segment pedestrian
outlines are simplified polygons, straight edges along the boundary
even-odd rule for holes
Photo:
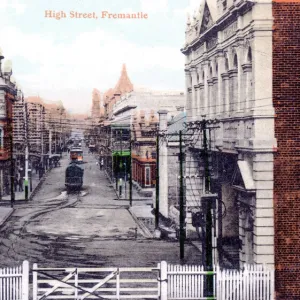
[[[17,173],[14,178],[14,187],[15,193],[17,191],[18,181],[18,177],[19,173]]]
[[[19,182],[19,192],[23,192],[23,180],[20,176],[19,180],[18,184]]]
[[[103,168],[103,163],[104,165],[103,159],[103,157],[100,162],[100,170],[104,169]]]

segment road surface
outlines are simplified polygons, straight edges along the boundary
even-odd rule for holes
[[[16,205],[16,209],[12,216],[0,230],[0,260],[2,266],[13,266],[26,259],[31,263],[37,263],[43,267],[95,266],[153,266],[163,260],[173,263],[179,263],[179,242],[150,239],[145,238],[138,229],[136,234],[137,225],[128,211],[128,201],[122,200],[117,200],[114,192],[104,173],[96,163],[96,157],[84,150],[84,186],[80,194],[67,194],[64,185],[64,172],[68,162],[67,154],[63,155],[62,166],[51,170],[41,188],[31,202]],[[200,257],[194,246],[186,244],[186,263],[200,263]]]

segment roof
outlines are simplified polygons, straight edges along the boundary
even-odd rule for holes
[[[133,85],[130,80],[127,73],[126,66],[127,65],[123,64],[121,75],[114,89],[114,94],[119,94],[121,95],[125,93],[129,93],[129,92],[133,91]]]
[[[25,102],[29,103],[33,103],[37,104],[44,105],[44,103],[42,99],[38,96],[30,96],[26,98],[25,97]]]
[[[183,131],[181,132],[184,133],[186,132],[186,128],[184,125],[184,124],[186,121],[186,112],[184,111],[182,112],[181,112],[173,118],[171,122],[167,128],[167,134],[178,134],[178,136],[175,135],[171,136],[168,137],[168,141],[170,141],[174,142],[179,141],[179,131]]]

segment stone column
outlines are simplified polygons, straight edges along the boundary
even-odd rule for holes
[[[252,94],[252,64],[248,63],[247,64],[243,64],[242,66],[244,78],[244,85],[245,89],[244,94],[245,92],[244,103],[244,108],[246,111],[250,108],[251,108],[253,103]]]
[[[191,120],[194,121],[197,113],[197,91],[195,87],[196,84],[197,86],[197,73],[195,68],[192,68],[191,71],[192,85],[191,98],[190,102],[191,104],[190,108],[191,112]]]
[[[213,85],[213,91],[212,95],[213,99],[213,105],[212,109],[213,117],[216,117],[216,115],[218,111],[218,102],[219,104],[218,97],[218,79],[217,77],[213,77],[212,79]]]
[[[168,218],[168,210],[169,206],[168,203],[168,157],[167,144],[165,136],[160,136],[159,141],[159,194],[160,212],[164,217]],[[158,111],[159,117],[159,130],[161,134],[165,132],[167,128],[167,115],[168,111],[166,110],[160,110]]]
[[[256,205],[255,210],[254,233],[254,262],[258,264],[265,263],[274,266],[274,214],[273,207],[274,203],[273,196],[274,181],[273,176],[273,168],[274,164],[273,159],[273,153],[257,153],[253,159],[253,177],[256,189]]]
[[[207,79],[208,89],[208,102],[207,100],[208,106],[207,111],[208,119],[210,119],[212,115],[214,103],[213,94],[213,83],[212,79],[208,80]]]
[[[209,109],[209,92],[207,79],[208,75],[208,63],[204,63],[203,66],[204,76],[203,80],[204,86],[204,92],[203,111],[203,115],[208,115]]]
[[[201,116],[201,112],[200,105],[201,105],[200,100],[200,91],[199,84],[198,84],[194,86],[195,92],[195,103],[193,113],[193,121],[195,121],[199,120]]]
[[[223,99],[222,94],[222,73],[225,72],[225,62],[224,55],[221,53],[220,52],[217,56],[218,68],[216,75],[218,81],[217,84],[217,108],[216,113],[218,114],[223,113],[224,107]]]
[[[201,119],[201,115],[203,115],[204,109],[204,104],[205,106],[204,99],[204,83],[200,83],[202,84],[199,84],[199,95],[200,93],[199,108],[198,117],[199,121]]]
[[[229,109],[229,77],[228,73],[222,73],[221,78],[222,76],[222,92],[223,110],[222,108],[223,113],[228,113]]]
[[[232,115],[236,112],[238,99],[237,95],[238,93],[238,84],[237,77],[238,73],[237,69],[233,69],[228,72],[229,76],[229,82],[230,80],[229,87],[229,98],[230,96],[229,103],[229,114]]]
[[[185,70],[186,89],[186,112],[187,122],[189,122],[191,117],[191,102],[192,98],[191,83],[191,77],[190,72],[189,70]]]

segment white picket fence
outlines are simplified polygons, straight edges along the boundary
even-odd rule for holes
[[[141,299],[182,300],[192,299],[203,300],[207,299],[228,300],[274,300],[274,271],[262,265],[245,265],[243,270],[223,270],[217,266],[209,273],[200,265],[173,265],[163,261],[153,268],[73,268],[63,269],[39,268],[34,263],[33,270],[33,299],[95,299],[98,295],[108,299]],[[14,268],[6,268],[0,269],[0,300],[29,300],[29,264],[25,260],[22,265]],[[213,279],[213,295],[209,297],[205,294],[205,279],[210,275]]]
[[[29,300],[29,265],[28,261],[24,261],[22,265],[16,267],[10,268],[4,268],[0,269],[0,300]]]
[[[161,296],[161,300],[198,299],[237,300],[274,300],[274,271],[269,269],[265,266],[259,265],[246,265],[243,270],[221,270],[220,267],[214,267],[214,271],[209,273],[213,278],[213,297],[205,297],[205,280],[208,276],[208,272],[204,270],[203,266],[193,265],[169,265],[163,261],[161,264],[161,275],[162,279],[167,279],[162,282],[162,288],[167,290],[166,294]]]

